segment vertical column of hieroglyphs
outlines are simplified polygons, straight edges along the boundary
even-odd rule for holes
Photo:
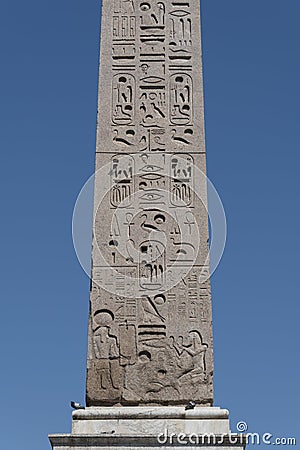
[[[87,382],[87,401],[88,405],[117,404],[182,404],[191,399],[203,404],[212,404],[213,349],[212,344],[211,302],[208,272],[208,222],[206,206],[205,159],[201,52],[200,39],[200,6],[198,0],[147,0],[103,0],[96,166],[91,295]]]

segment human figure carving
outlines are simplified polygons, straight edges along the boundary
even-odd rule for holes
[[[183,336],[179,336],[179,337],[176,343],[174,337],[175,336],[171,336],[171,345],[175,350],[179,359],[180,359],[186,354],[192,357],[193,369],[189,372],[189,376],[192,378],[198,377],[201,374],[205,373],[206,369],[205,362],[205,353],[208,347],[208,344],[203,344],[201,334],[197,331],[194,330],[189,332],[187,343],[184,342]],[[186,376],[184,374],[181,379]]]
[[[113,360],[118,362],[119,358],[119,351],[118,344],[116,336],[110,334],[110,326],[101,326],[94,332],[94,349],[96,358],[100,360],[98,367],[100,379],[100,384],[103,389],[118,389],[118,386],[114,379],[114,375],[112,365]]]

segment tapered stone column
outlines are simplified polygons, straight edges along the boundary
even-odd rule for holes
[[[209,277],[208,226],[204,117],[199,0],[102,0],[102,15],[94,210],[87,377],[86,410],[73,412],[72,435],[51,435],[50,440],[54,450],[113,448],[138,448],[193,447],[199,436],[204,447],[244,448],[245,438],[231,441],[228,411],[213,407],[213,351],[211,297]],[[184,410],[189,400],[196,403],[195,410]],[[207,441],[206,434],[215,436],[213,441]]]
[[[200,5],[198,0],[182,1],[110,1],[103,1],[102,20],[96,165],[92,282],[87,373],[87,402],[88,406],[105,405],[185,404],[191,399],[202,405],[211,405],[213,401],[213,354],[211,300],[209,278],[207,201],[206,196],[203,92],[200,38]]]

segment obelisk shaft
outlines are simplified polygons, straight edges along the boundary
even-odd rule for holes
[[[87,406],[108,405],[185,404],[190,400],[211,406],[213,400],[213,354],[211,300],[209,280],[208,233],[203,98],[199,0],[147,0],[102,0],[102,15],[96,164],[92,264],[92,273],[87,372]]]

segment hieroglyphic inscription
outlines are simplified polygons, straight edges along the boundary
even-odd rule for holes
[[[113,105],[112,120],[115,125],[127,125],[132,124],[134,120],[135,90],[135,79],[133,75],[127,74],[119,74],[114,76],[113,81]]]
[[[200,199],[195,190],[200,184],[199,171],[205,172],[205,157],[200,47],[199,4],[194,0],[112,0],[103,3],[99,92],[99,112],[96,167],[104,169],[100,175],[96,175],[90,322],[87,385],[87,401],[88,405],[135,404],[183,404],[192,398],[202,404],[212,404],[212,377],[213,369],[211,315],[211,300],[209,282],[203,275],[208,273],[207,246],[208,233],[205,186]],[[102,185],[108,188],[101,197]]]

